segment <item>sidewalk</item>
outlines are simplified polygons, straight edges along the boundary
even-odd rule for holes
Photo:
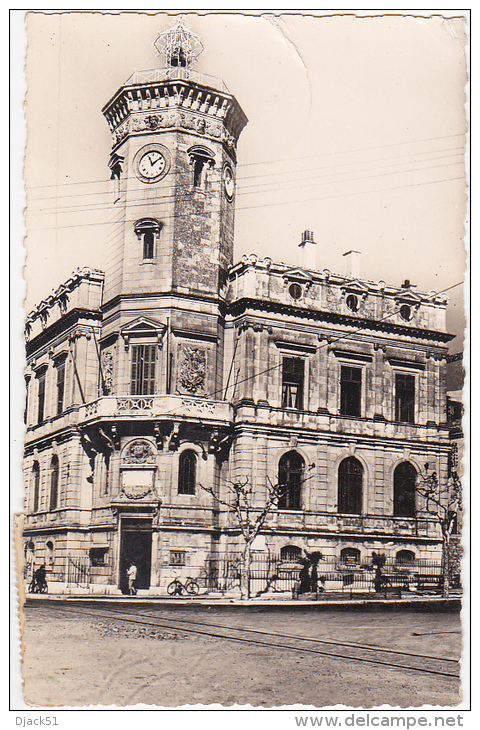
[[[340,610],[349,608],[375,610],[379,608],[405,609],[458,612],[461,608],[461,595],[453,595],[448,598],[431,595],[409,595],[401,598],[395,597],[378,597],[373,594],[369,597],[363,596],[343,598],[336,595],[321,595],[318,600],[313,599],[303,600],[292,600],[291,595],[287,597],[279,597],[275,595],[254,597],[249,600],[243,600],[237,596],[204,594],[193,597],[174,597],[158,595],[150,595],[145,591],[144,596],[140,591],[136,596],[87,594],[78,595],[70,594],[26,594],[27,602],[48,601],[58,601],[68,603],[103,603],[129,605],[151,605],[168,607],[181,606],[204,608],[227,607],[286,609],[307,609],[311,610],[336,609]]]

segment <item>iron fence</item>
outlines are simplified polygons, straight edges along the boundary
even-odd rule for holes
[[[298,581],[302,566],[298,561],[286,559],[280,556],[253,553],[251,557],[250,580],[250,588],[252,595],[260,595],[264,593],[291,592]],[[443,570],[441,561],[425,560],[416,560],[402,563],[394,559],[388,559],[382,569],[382,585],[385,589],[418,590],[441,588]],[[326,557],[318,563],[319,586],[328,590],[345,592],[356,591],[370,592],[375,590],[375,569],[370,562],[363,563],[345,562],[333,557]],[[208,590],[225,592],[239,588],[244,555],[238,552],[227,554],[211,554],[206,560],[202,578]],[[452,586],[459,582],[459,575],[451,575]]]
[[[90,557],[78,557],[76,558],[68,557],[67,564],[67,582],[79,586],[88,586],[90,582]]]

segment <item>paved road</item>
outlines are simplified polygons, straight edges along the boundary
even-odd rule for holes
[[[139,702],[167,707],[196,703],[206,705],[217,702],[227,706],[234,704],[270,707],[298,703],[323,707],[340,703],[353,707],[375,707],[385,703],[405,707],[427,704],[452,707],[459,702],[459,687],[455,680],[384,667],[361,665],[350,660],[315,656],[284,649],[239,645],[227,639],[185,634],[178,630],[157,629],[101,618],[102,602],[90,601],[89,606],[98,606],[96,616],[82,616],[70,609],[86,602],[56,601],[31,601],[26,607],[24,678],[27,701],[37,705],[76,706],[94,703],[132,706]],[[296,608],[275,611],[265,607],[188,606],[178,603],[166,605],[143,602],[122,603],[122,609],[137,615],[186,617],[239,628],[251,628],[336,641],[362,643],[409,652],[459,658],[461,643],[459,615],[454,613],[342,611],[324,610],[320,613]]]

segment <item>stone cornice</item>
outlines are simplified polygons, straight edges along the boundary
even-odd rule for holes
[[[101,284],[104,281],[105,275],[103,271],[96,269],[92,269],[88,267],[78,269],[62,284],[47,297],[38,304],[34,308],[26,317],[26,324],[27,326],[44,313],[45,311],[50,309],[57,304],[63,305],[64,297],[74,290],[83,280],[96,281]]]
[[[247,420],[237,420],[237,413],[233,425],[235,439],[245,433],[253,433],[264,436],[288,441],[292,435],[296,436],[303,445],[318,445],[322,443],[338,446],[344,446],[353,441],[358,445],[372,448],[388,446],[397,449],[414,447],[416,452],[429,453],[433,450],[447,453],[451,449],[448,426],[439,425],[439,430],[445,431],[445,440],[433,439],[421,441],[418,433],[410,439],[402,435],[395,436],[377,435],[364,433],[360,434],[353,432],[333,432],[328,427],[324,430],[317,424],[309,428],[301,425],[297,426],[290,423],[284,424],[274,424],[259,422],[256,416]],[[364,423],[377,423],[371,418],[359,417],[351,420],[360,421]],[[338,414],[328,414],[328,418],[332,418],[336,420],[347,420],[347,418]],[[429,428],[425,425],[414,424],[413,428],[424,432]],[[266,408],[273,412],[285,411],[285,409],[267,406]],[[264,406],[254,404],[247,407],[255,410],[264,408]],[[301,411],[311,416],[320,415],[312,411]],[[381,423],[393,425],[397,422],[383,421]]]
[[[61,334],[65,333],[74,326],[82,319],[94,320],[97,324],[101,322],[101,312],[97,310],[93,310],[85,308],[78,308],[73,309],[46,328],[36,336],[30,340],[26,342],[26,354],[28,358],[37,350],[47,345],[53,339]]]
[[[452,340],[456,336],[448,333],[395,324],[390,322],[350,316],[345,314],[320,310],[307,309],[288,304],[284,304],[270,300],[264,300],[252,298],[242,298],[229,303],[228,313],[235,317],[243,314],[249,309],[259,310],[265,312],[291,316],[303,319],[308,319],[351,327],[397,334],[406,337],[427,340],[431,340],[446,343]]]
[[[140,132],[183,127],[195,130],[202,135],[217,137],[233,151],[240,134],[248,120],[237,101],[226,89],[218,88],[219,83],[212,84],[212,77],[190,71],[181,78],[174,79],[167,77],[172,74],[171,68],[167,74],[162,70],[144,72],[142,79],[137,75],[128,80],[127,84],[121,87],[102,110],[113,136],[113,150],[127,135]]]
[[[58,444],[66,442],[74,438],[80,438],[80,433],[76,425],[69,424],[57,430],[53,430],[45,435],[35,437],[34,432],[33,434],[34,429],[30,429],[27,433],[27,439],[24,448],[25,457],[33,454],[35,449],[42,451],[50,446],[53,441],[54,441]],[[78,411],[78,407],[74,407],[70,410]],[[42,425],[48,422],[46,421]]]
[[[177,308],[173,300],[188,301],[199,301],[210,304],[213,304],[218,307],[219,316],[223,318],[227,310],[227,306],[224,300],[218,297],[200,294],[186,294],[172,290],[164,292],[147,292],[149,293],[140,292],[125,294],[119,294],[102,305],[102,310],[105,315],[116,307],[120,306],[122,302],[126,302],[149,299],[156,300],[168,299],[173,301],[167,306],[172,309]]]
[[[354,278],[337,274],[325,269],[321,271],[295,268],[284,263],[273,262],[268,256],[262,259],[255,254],[244,255],[239,262],[229,268],[229,280],[233,281],[250,269],[267,273],[272,276],[277,276],[281,278],[289,278],[290,272],[302,272],[304,279],[313,282],[311,284],[336,286],[345,291],[352,291],[363,294],[372,294],[381,295],[393,299],[397,302],[411,303],[415,305],[420,302],[424,304],[446,305],[448,300],[445,294],[433,291],[427,292],[414,292],[410,289],[388,285],[382,280],[375,282],[370,280]]]

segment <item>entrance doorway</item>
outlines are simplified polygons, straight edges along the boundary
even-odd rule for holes
[[[136,589],[147,589],[150,587],[151,565],[152,539],[152,522],[150,519],[124,518],[121,522],[120,567],[120,578],[119,585],[121,592],[128,595],[128,582],[127,571],[132,563],[137,567],[137,578],[135,584]]]

